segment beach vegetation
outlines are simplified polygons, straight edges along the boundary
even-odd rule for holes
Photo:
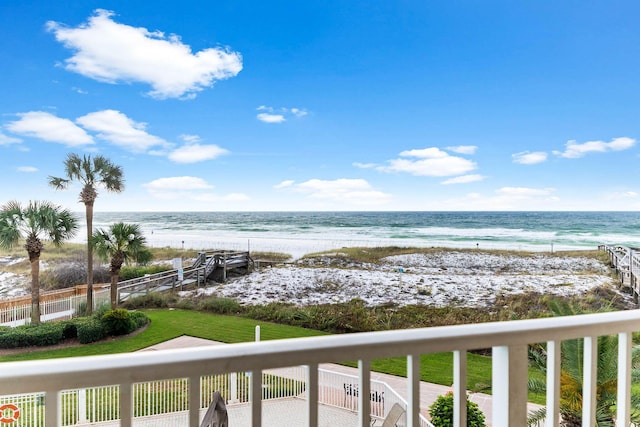
[[[190,249],[183,249],[166,246],[164,247],[158,247],[150,248],[153,254],[153,258],[157,260],[171,260],[176,258],[189,259],[194,259],[198,257],[199,252],[202,252],[202,250]]]
[[[41,285],[43,289],[49,290],[62,289],[86,284],[86,262],[82,260],[54,263],[47,269],[41,271]],[[108,283],[110,279],[110,274],[106,267],[97,265],[94,269],[94,283]]]
[[[255,260],[262,260],[274,262],[286,262],[291,260],[293,257],[289,254],[279,252],[263,251],[251,251],[251,257]]]
[[[206,298],[198,302],[198,304],[193,306],[195,309],[211,313],[218,314],[239,314],[243,311],[242,307],[235,299],[229,298]]]
[[[29,259],[31,270],[31,324],[40,324],[40,284],[39,277],[41,253],[44,247],[43,241],[48,240],[55,246],[60,246],[64,241],[73,237],[77,229],[77,222],[75,216],[69,211],[47,201],[31,201],[25,206],[16,201],[12,201],[7,203],[0,208],[0,246],[10,249],[23,241]]]
[[[429,407],[430,421],[434,427],[453,427],[454,396],[452,392],[449,392],[443,395],[439,395],[433,403]],[[485,416],[478,404],[469,400],[467,395],[466,409],[467,407],[467,427],[485,427]]]
[[[167,293],[152,292],[145,295],[137,296],[120,303],[121,307],[132,310],[133,309],[167,308],[172,308],[177,307],[180,302],[179,298],[175,294]]]
[[[584,340],[580,339],[562,341],[561,348],[560,397],[559,407],[561,418],[561,425],[565,427],[577,427],[582,425],[582,407]],[[605,336],[598,337],[597,346],[596,417],[598,426],[615,425],[615,407],[617,400],[618,350],[617,336]],[[551,310],[555,316],[572,316],[586,313],[582,308],[570,302],[554,301],[551,305]],[[544,345],[530,347],[530,362],[533,368],[543,373],[546,373],[546,349]],[[632,350],[632,378],[640,378],[640,347],[634,346]],[[640,395],[635,393],[632,399],[631,422],[636,426],[640,421]],[[541,377],[529,379],[529,389],[534,392],[544,392],[546,384]],[[529,415],[528,425],[536,425],[546,417],[545,407]]]
[[[308,260],[316,258],[320,258],[328,260],[334,259],[333,263],[347,260],[356,262],[377,264],[381,262],[384,258],[401,255],[416,254],[430,254],[439,253],[453,250],[450,248],[436,247],[422,248],[390,246],[384,247],[359,247],[343,248],[338,251],[332,250],[311,253],[304,256],[302,260]],[[542,252],[519,251],[511,250],[496,250],[469,248],[454,249],[456,252],[499,255],[506,256],[531,257],[536,257],[542,254],[546,256],[569,257],[585,257],[594,258],[605,264],[609,263],[607,252],[595,250]]]
[[[116,309],[118,302],[118,284],[120,272],[123,264],[133,262],[143,264],[150,263],[152,256],[151,252],[146,248],[146,240],[138,224],[130,224],[118,222],[105,229],[99,229],[94,232],[90,242],[99,257],[110,262],[110,269],[111,279],[110,294],[111,308]]]
[[[94,203],[98,196],[98,187],[103,188],[110,192],[121,193],[124,189],[124,182],[122,168],[114,164],[108,159],[100,155],[92,157],[86,155],[81,158],[76,154],[69,153],[64,163],[65,171],[65,177],[57,177],[49,176],[49,184],[56,189],[66,189],[74,182],[79,182],[82,186],[79,198],[85,206],[87,233],[87,309],[90,314],[93,308],[93,247],[92,243]]]

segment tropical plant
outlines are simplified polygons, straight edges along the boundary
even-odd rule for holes
[[[146,240],[138,224],[129,224],[120,222],[111,225],[108,229],[100,229],[96,230],[91,239],[91,244],[95,249],[98,256],[104,260],[110,262],[111,286],[110,297],[112,310],[117,307],[117,286],[119,278],[119,274],[123,264],[131,262],[146,263],[150,261],[152,256],[150,250],[145,247]]]
[[[452,392],[449,392],[444,395],[440,395],[429,408],[429,413],[433,427],[452,427],[453,425],[454,397]],[[467,411],[467,427],[482,427],[486,426],[485,421],[485,417],[478,404],[469,400],[467,395],[467,401],[466,405]]]
[[[21,241],[25,241],[25,248],[28,254],[31,267],[31,294],[32,298],[31,323],[36,324],[40,322],[40,285],[39,280],[40,256],[44,246],[43,240],[49,240],[56,246],[60,246],[63,242],[74,236],[77,229],[77,220],[71,212],[49,202],[39,201],[32,201],[26,206],[22,206],[18,201],[12,201],[7,203],[0,208],[0,247],[11,249]]]
[[[124,191],[124,183],[122,169],[103,156],[84,156],[80,158],[77,154],[70,153],[64,163],[66,178],[49,176],[49,184],[57,189],[67,189],[72,182],[77,181],[83,185],[80,195],[80,201],[85,205],[87,232],[87,313],[91,314],[93,307],[93,254],[91,242],[93,231],[93,221],[94,203],[98,195],[97,187],[103,187],[108,191],[118,193]]]
[[[582,425],[582,405],[584,341],[580,339],[563,341],[561,345],[560,408],[561,425],[565,427],[576,427]],[[615,425],[615,412],[617,397],[618,348],[617,336],[599,336],[597,345],[598,355],[596,393],[596,422],[599,427]],[[546,348],[541,345],[530,348],[530,362],[533,367],[546,373]],[[550,306],[555,316],[570,316],[584,314],[583,310],[572,304],[555,302]],[[632,351],[632,376],[637,379],[640,375],[640,348],[634,347]],[[537,425],[547,417],[545,407],[531,413],[528,420],[528,425]],[[632,400],[631,422],[637,425],[640,421],[640,402],[637,395]],[[542,379],[530,378],[529,383],[529,390],[536,392],[544,392],[546,384]]]

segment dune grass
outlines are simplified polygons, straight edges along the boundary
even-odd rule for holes
[[[439,253],[452,251],[470,253],[501,255],[513,255],[523,257],[534,257],[543,254],[549,256],[588,257],[595,258],[605,263],[609,262],[607,252],[595,250],[562,251],[546,252],[533,252],[529,251],[505,250],[462,248],[428,247],[419,248],[387,246],[388,247],[352,247],[335,250],[331,250],[307,254],[302,258],[312,258],[327,255],[335,257],[341,257],[351,260],[374,264],[378,263],[385,257],[401,255],[423,253],[427,254],[432,253]]]

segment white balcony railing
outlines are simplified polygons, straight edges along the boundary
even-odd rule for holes
[[[174,426],[179,423],[186,424],[189,407],[189,382],[185,378],[137,383],[133,386],[134,425],[147,424],[155,426]],[[116,426],[119,422],[119,386],[113,385],[84,389],[66,390],[61,393],[60,421],[62,427],[97,426]],[[268,404],[275,401],[279,402],[292,413],[307,399],[307,366],[262,371],[262,400]],[[200,414],[205,413],[216,391],[220,392],[227,405],[231,418],[238,418],[250,402],[249,389],[251,375],[245,372],[203,376],[200,379]],[[320,368],[318,385],[320,390],[318,403],[345,412],[339,421],[355,418],[350,415],[357,411],[357,376]],[[44,427],[46,395],[42,392],[0,396],[0,408],[6,408],[0,415],[3,424],[8,423],[18,427]],[[371,417],[381,421],[396,403],[406,410],[406,401],[385,382],[371,380]],[[421,427],[433,427],[425,418],[421,416]],[[404,416],[400,418],[398,425],[405,426]],[[249,425],[233,422],[234,426]],[[15,417],[15,424],[7,421]]]
[[[135,418],[134,397],[138,384],[173,378],[182,380],[188,391],[188,426],[199,426],[202,394],[201,377],[236,372],[250,372],[248,389],[251,399],[251,426],[262,426],[263,372],[271,369],[302,365],[308,366],[306,377],[306,417],[308,426],[317,427],[321,392],[319,363],[358,360],[357,399],[358,427],[369,427],[372,411],[371,391],[376,391],[370,380],[370,366],[373,359],[407,355],[408,396],[406,426],[420,427],[419,387],[421,354],[440,352],[454,352],[454,418],[456,427],[466,425],[466,403],[464,385],[466,381],[466,355],[468,350],[489,348],[493,349],[492,386],[493,402],[491,426],[526,426],[527,408],[528,344],[547,343],[547,425],[555,426],[559,424],[560,342],[569,339],[584,338],[583,426],[595,426],[598,336],[618,335],[618,367],[616,421],[618,426],[628,426],[630,421],[632,332],[640,330],[640,310],[505,322],[304,338],[151,352],[37,361],[0,363],[0,395],[31,393],[44,393],[44,410],[45,426],[62,426],[63,391],[69,390],[118,385],[120,426],[131,427]]]

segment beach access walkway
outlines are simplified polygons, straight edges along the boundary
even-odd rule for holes
[[[299,399],[286,399],[277,403],[263,402],[263,427],[281,426],[281,419],[287,419],[287,426],[306,426],[306,401]],[[357,425],[357,414],[351,411],[323,406],[319,411],[320,425],[343,426]],[[154,351],[168,349],[218,345],[226,345],[226,344],[210,340],[188,336],[183,336],[149,347],[139,351]],[[421,381],[420,386],[420,405],[422,415],[428,418],[428,408],[439,396],[453,390],[451,387]],[[371,379],[386,383],[406,401],[408,398],[406,378],[377,372],[371,372]],[[250,407],[246,405],[227,405],[230,425],[237,426],[250,426]],[[479,405],[487,420],[487,425],[491,425],[492,415],[492,396],[484,393],[470,393],[469,399]],[[318,368],[351,376],[358,376],[358,369],[336,364],[320,364]],[[528,409],[532,411],[540,408],[542,406],[530,403]]]

